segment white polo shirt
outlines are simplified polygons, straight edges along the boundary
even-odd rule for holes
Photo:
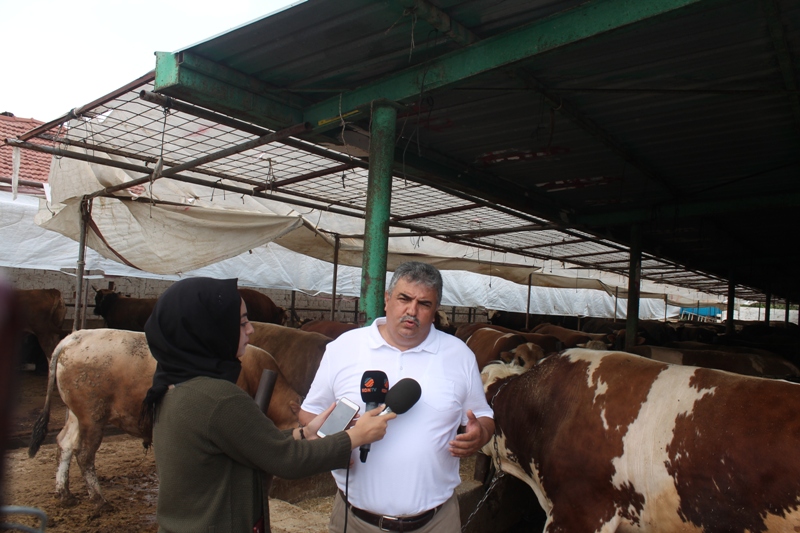
[[[377,318],[371,326],[350,331],[329,343],[302,408],[316,415],[344,396],[366,409],[359,390],[363,373],[368,370],[382,370],[387,374],[390,387],[403,378],[413,378],[421,384],[421,398],[410,410],[389,422],[386,436],[380,441],[373,443],[366,462],[361,464],[358,448],[351,454],[354,461],[349,474],[349,501],[354,506],[378,514],[397,516],[419,514],[446,501],[459,483],[459,459],[450,455],[448,443],[455,438],[458,426],[467,424],[466,410],[472,410],[476,417],[494,417],[486,400],[474,354],[461,340],[432,327],[423,344],[403,352],[389,345],[380,334],[377,326],[386,322],[386,318]],[[337,485],[344,492],[346,469],[333,471]]]

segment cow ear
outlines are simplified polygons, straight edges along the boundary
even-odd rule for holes
[[[289,402],[290,410],[296,415],[299,413],[301,409],[300,405],[296,402],[292,400]]]

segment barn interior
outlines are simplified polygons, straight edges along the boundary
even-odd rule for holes
[[[370,220],[390,226],[393,236],[428,238],[531,260],[532,271],[558,267],[616,273],[713,295],[760,301],[800,301],[800,288],[792,267],[799,250],[783,237],[797,203],[799,100],[797,87],[800,5],[779,0],[630,2],[619,0],[536,2],[505,0],[501,2],[399,0],[390,2],[320,0],[299,4],[174,53],[158,52],[155,70],[119,90],[6,143],[37,150],[43,141],[55,141],[54,153],[129,169],[123,183],[87,193],[109,197],[159,177],[366,219],[365,248],[387,236],[369,232]],[[186,140],[187,130],[205,132]]]
[[[309,253],[344,264],[393,264],[375,248],[404,238],[435,249],[451,243],[477,251],[473,262],[489,269],[525,265],[516,281],[537,273],[569,273],[625,276],[637,292],[640,281],[686,289],[702,295],[766,302],[800,303],[800,288],[793,267],[800,252],[788,235],[798,202],[800,5],[789,0],[595,0],[589,1],[463,0],[311,0],[178,51],[157,53],[155,70],[6,144],[56,154],[65,176],[72,160],[91,170],[93,188],[71,182],[58,192],[76,229],[85,199],[93,198],[92,216],[115,219],[117,203],[127,206],[121,234],[155,208],[182,210],[193,194],[198,204],[225,210],[254,199],[359,221],[350,229],[325,230],[303,221]],[[94,247],[121,251],[88,232]]]

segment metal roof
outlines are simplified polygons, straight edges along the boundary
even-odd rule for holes
[[[398,104],[396,157],[390,220],[393,225],[471,245],[625,274],[632,234],[641,234],[643,279],[725,295],[729,277],[736,283],[737,297],[761,300],[765,294],[800,302],[800,285],[794,272],[800,249],[788,235],[800,197],[800,93],[798,89],[800,42],[800,3],[787,0],[650,0],[536,1],[312,0],[173,54],[159,53],[155,73],[81,109],[74,115],[101,116],[110,108],[123,106],[137,120],[150,120],[157,135],[131,140],[117,121],[93,122],[90,131],[72,126],[61,142],[83,143],[154,164],[162,150],[163,101],[151,91],[169,96],[170,120],[207,121],[210,134],[197,142],[197,157],[220,150],[212,131],[240,132],[242,143],[273,131],[310,123],[293,137],[195,167],[205,179],[283,199],[325,206],[362,216],[366,205],[366,157],[371,106],[385,99]],[[186,162],[169,160],[169,143],[185,143],[179,126],[163,132],[165,168]],[[54,135],[43,127],[28,137]]]

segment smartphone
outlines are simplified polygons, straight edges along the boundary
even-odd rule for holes
[[[342,398],[337,403],[334,409],[316,433],[319,437],[323,437],[345,430],[360,409],[360,407],[346,398]]]

